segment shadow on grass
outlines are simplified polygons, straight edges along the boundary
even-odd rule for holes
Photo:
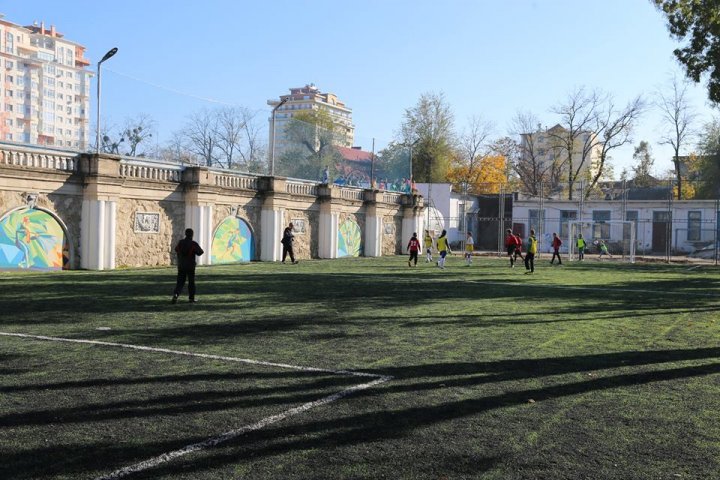
[[[379,370],[375,373],[393,375],[395,380],[376,388],[359,392],[342,402],[357,402],[362,413],[312,420],[317,414],[302,418],[300,423],[280,424],[247,434],[218,448],[203,453],[199,459],[179,460],[140,474],[136,478],[152,478],[163,475],[200,473],[208,469],[266,458],[275,458],[293,452],[330,451],[343,447],[406,438],[412,431],[502,408],[527,404],[529,399],[538,402],[594,392],[720,374],[720,347],[639,352],[627,352],[567,357],[479,362],[460,362],[408,366]],[[209,412],[229,408],[247,407],[247,400],[233,400],[231,393],[210,391],[181,397],[168,396],[151,399],[149,409],[137,403],[93,405],[70,411],[54,411],[55,415],[69,415],[72,422],[88,422],[125,415],[112,409],[129,407],[145,416],[185,413],[191,411]],[[598,378],[578,380],[571,378],[564,383],[534,388],[523,388],[523,383],[514,384],[500,394],[446,401],[439,405],[417,406],[398,404],[391,410],[368,411],[375,403],[362,400],[400,393],[438,391],[450,387],[472,387],[489,383],[529,380],[550,376],[597,370],[607,370]],[[141,447],[136,444],[110,447],[102,442],[81,447],[112,460],[115,469],[202,440],[191,435],[173,442],[144,442]],[[11,478],[24,478],[22,466],[36,465],[37,459],[58,456],[63,452],[42,448],[16,452],[4,457],[4,467],[21,474]],[[97,468],[93,455],[80,457],[76,455],[60,463],[64,473],[82,472]],[[471,473],[448,458],[436,457],[433,464],[453,475]],[[487,458],[478,459],[475,473],[494,468],[500,457],[490,454]],[[273,404],[266,397],[270,389],[256,389],[252,405]],[[642,368],[667,364],[665,369],[616,373],[612,369]],[[300,402],[309,400],[311,396],[301,393],[286,397],[283,402]],[[35,417],[46,418],[45,412],[34,412],[21,419],[25,422],[36,423]],[[339,378],[337,386],[342,387],[357,379]],[[688,366],[677,366],[676,362],[710,362]],[[411,470],[417,462],[403,463],[402,455],[397,461]],[[173,402],[188,402],[181,409]],[[8,418],[3,418],[0,425],[7,425]],[[361,455],[355,460],[361,462],[367,459]],[[322,386],[336,386],[324,382]],[[108,449],[113,455],[104,455]]]
[[[399,408],[392,411],[377,411],[324,420],[306,422],[301,425],[277,426],[254,432],[234,441],[222,452],[208,452],[201,461],[162,465],[140,478],[150,478],[154,475],[179,473],[198,472],[211,468],[301,451],[326,450],[403,438],[412,431],[510,406],[527,405],[530,398],[537,402],[605,390],[720,374],[720,361],[701,365],[677,367],[644,372],[615,374],[594,379],[508,392],[491,396],[447,402],[440,405]],[[490,381],[515,380],[591,369],[636,366],[679,361],[716,359],[720,354],[720,349],[700,349],[657,352],[635,352],[579,357],[458,364],[423,365],[382,371],[397,375],[395,381],[376,389],[360,392],[356,396],[383,396],[395,391],[414,391],[457,386],[469,387]],[[451,476],[465,473],[443,458],[437,457],[435,462],[449,469]],[[447,377],[479,374],[484,372],[497,373],[493,378],[474,377],[448,382]],[[427,375],[446,379],[442,383],[421,381]],[[484,467],[490,469],[496,462],[491,456]],[[396,385],[403,381],[415,382],[405,385]],[[479,472],[484,471],[481,464]]]

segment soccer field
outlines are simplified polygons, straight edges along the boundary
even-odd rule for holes
[[[356,478],[465,479],[720,479],[720,268],[590,261],[551,266],[546,258],[537,261],[534,276],[497,258],[476,258],[469,268],[455,255],[444,271],[426,262],[409,269],[405,257],[301,262],[297,265],[264,263],[198,268],[198,304],[189,304],[185,294],[175,306],[169,303],[175,275],[173,268],[103,272],[0,273],[0,479],[261,479]]]

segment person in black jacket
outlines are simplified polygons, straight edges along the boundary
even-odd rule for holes
[[[194,231],[188,228],[185,232],[185,238],[179,242],[175,248],[177,255],[177,264],[178,268],[177,281],[171,302],[175,305],[187,278],[188,281],[189,302],[196,303],[195,296],[196,291],[195,282],[195,278],[196,256],[201,256],[204,252],[198,243],[193,240]]]
[[[284,263],[288,254],[289,254],[291,262],[295,264],[299,263],[295,260],[293,249],[294,236],[293,231],[293,224],[289,222],[289,226],[284,229],[283,234],[281,241],[283,247],[282,256],[282,263]]]

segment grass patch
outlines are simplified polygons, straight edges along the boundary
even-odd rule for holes
[[[206,450],[172,461],[128,478],[202,479],[225,478],[449,478],[536,479],[713,478],[720,469],[720,346],[719,308],[720,272],[713,268],[688,270],[685,266],[586,262],[554,267],[538,260],[534,276],[499,259],[480,258],[469,268],[453,257],[444,272],[427,263],[410,270],[402,257],[303,262],[298,265],[255,264],[198,268],[198,304],[169,304],[175,273],[170,268],[105,272],[2,273],[3,310],[0,331],[132,344],[332,369],[351,369],[392,376],[393,380]],[[0,449],[3,453],[0,478],[95,478],[116,469],[207,438],[367,381],[361,378],[95,346],[0,337]]]

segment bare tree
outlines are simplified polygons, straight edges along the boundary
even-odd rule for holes
[[[469,118],[469,123],[467,127],[458,138],[457,152],[455,165],[462,183],[466,185],[476,183],[481,173],[481,165],[483,158],[488,154],[488,139],[493,129],[492,123],[476,116]]]
[[[134,118],[126,120],[125,125],[122,131],[122,137],[120,142],[125,142],[127,149],[126,154],[130,156],[145,156],[150,152],[146,149],[140,150],[140,147],[148,144],[148,140],[153,137],[153,133],[156,127],[156,123],[149,115],[141,114]]]
[[[213,112],[217,117],[215,122],[216,132],[217,148],[222,154],[222,161],[219,157],[217,160],[220,165],[225,167],[231,169],[235,166],[235,154],[239,150],[243,135],[245,119],[243,109],[239,107],[225,107]]]
[[[598,163],[594,166],[596,170],[591,180],[589,187],[585,193],[586,199],[593,189],[609,168],[608,161],[610,151],[631,142],[634,128],[645,107],[643,99],[639,96],[630,101],[623,109],[619,110],[615,106],[613,98],[608,96],[605,108],[598,112],[595,118],[596,124],[594,129],[597,134],[594,141],[599,147]],[[596,145],[590,145],[591,150]]]
[[[259,172],[264,171],[265,159],[267,151],[266,135],[263,134],[264,124],[258,118],[257,112],[250,111],[249,109],[243,108],[242,113],[244,119],[243,124],[243,141],[239,153],[245,167],[251,172]]]
[[[655,104],[660,111],[665,125],[664,132],[659,143],[670,145],[673,149],[674,155],[673,159],[675,172],[674,173],[677,184],[677,200],[682,199],[682,160],[680,156],[680,151],[691,139],[693,135],[692,128],[696,115],[687,97],[688,82],[674,76],[671,80],[667,91],[657,91]]]
[[[588,92],[583,88],[578,88],[569,94],[564,102],[554,107],[552,111],[560,116],[561,120],[560,125],[562,129],[549,129],[548,133],[551,138],[555,140],[562,151],[561,155],[565,157],[563,168],[567,177],[568,199],[573,201],[573,186],[598,143],[597,132],[591,131],[598,123],[599,108],[604,100],[603,96],[596,91]]]
[[[159,150],[158,157],[163,160],[170,162],[174,162],[184,164],[198,164],[199,162],[197,156],[191,151],[185,134],[181,131],[176,131],[172,133],[171,137],[166,143],[164,147]]]
[[[187,140],[187,146],[190,152],[197,156],[206,166],[214,166],[218,157],[218,129],[217,125],[218,121],[216,113],[206,109],[204,109],[193,114],[189,117],[188,122],[184,128],[183,133]]]
[[[510,129],[511,135],[520,137],[520,141],[517,145],[516,155],[508,157],[513,169],[524,186],[526,192],[532,195],[540,195],[539,185],[543,182],[551,182],[552,174],[555,168],[555,162],[546,162],[544,156],[544,148],[541,141],[542,132],[538,118],[530,112],[517,112],[512,121]],[[510,156],[513,152],[508,151]]]

